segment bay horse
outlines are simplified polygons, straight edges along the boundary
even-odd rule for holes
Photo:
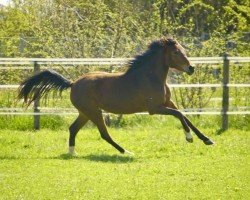
[[[128,67],[124,73],[114,73],[96,72],[85,74],[74,82],[68,80],[53,70],[45,70],[25,80],[20,84],[18,98],[20,99],[24,98],[24,102],[28,105],[38,98],[40,98],[45,95],[51,90],[55,90],[61,92],[67,88],[71,88],[70,98],[72,103],[79,113],[78,117],[72,124],[69,129],[69,154],[75,155],[75,138],[79,130],[90,120],[97,126],[102,138],[122,153],[131,153],[122,147],[111,138],[106,127],[102,114],[102,110],[116,114],[130,114],[138,112],[147,112],[151,115],[157,114],[164,115],[172,115],[180,120],[184,129],[187,142],[193,142],[193,138],[190,129],[207,145],[211,145],[215,143],[202,133],[179,111],[171,99],[171,93],[166,81],[169,68],[173,68],[191,75],[194,73],[194,67],[191,66],[184,49],[176,39],[164,37],[158,40],[153,41],[145,52],[137,56],[131,61],[127,63]]]

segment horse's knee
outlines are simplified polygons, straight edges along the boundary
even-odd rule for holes
[[[110,136],[109,138],[106,134],[101,134],[101,138],[104,140],[109,142],[111,140]]]
[[[73,129],[72,124],[69,128],[69,131],[70,135],[74,132]]]
[[[178,110],[173,110],[172,113],[173,111],[173,116],[181,120],[182,120],[183,116],[183,114]]]
[[[175,110],[179,109],[177,107],[172,100],[167,100],[164,105],[166,107],[172,108],[173,109],[177,109]]]

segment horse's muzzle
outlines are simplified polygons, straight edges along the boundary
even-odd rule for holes
[[[194,72],[194,67],[193,66],[189,66],[187,73],[188,75],[192,75]]]

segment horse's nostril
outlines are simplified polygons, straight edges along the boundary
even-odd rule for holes
[[[194,67],[190,66],[188,68],[188,72],[187,73],[188,75],[192,75],[194,72]]]
[[[189,70],[192,74],[194,71],[194,67],[190,66],[189,65]]]

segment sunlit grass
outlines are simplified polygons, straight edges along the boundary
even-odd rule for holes
[[[183,131],[179,122],[168,117],[166,121],[157,123],[152,121],[152,126],[145,124],[127,125],[120,128],[112,127],[108,129],[115,140],[124,147],[135,153],[134,157],[122,155],[100,138],[99,134],[96,128],[90,125],[79,132],[76,143],[77,157],[73,158],[66,155],[67,149],[68,131],[60,129],[58,130],[44,129],[37,131],[0,130],[0,199],[249,199],[249,135],[250,131],[231,129],[217,136],[217,127],[203,127],[202,130],[216,142],[216,146],[206,146],[196,138],[192,145],[185,142]]]

